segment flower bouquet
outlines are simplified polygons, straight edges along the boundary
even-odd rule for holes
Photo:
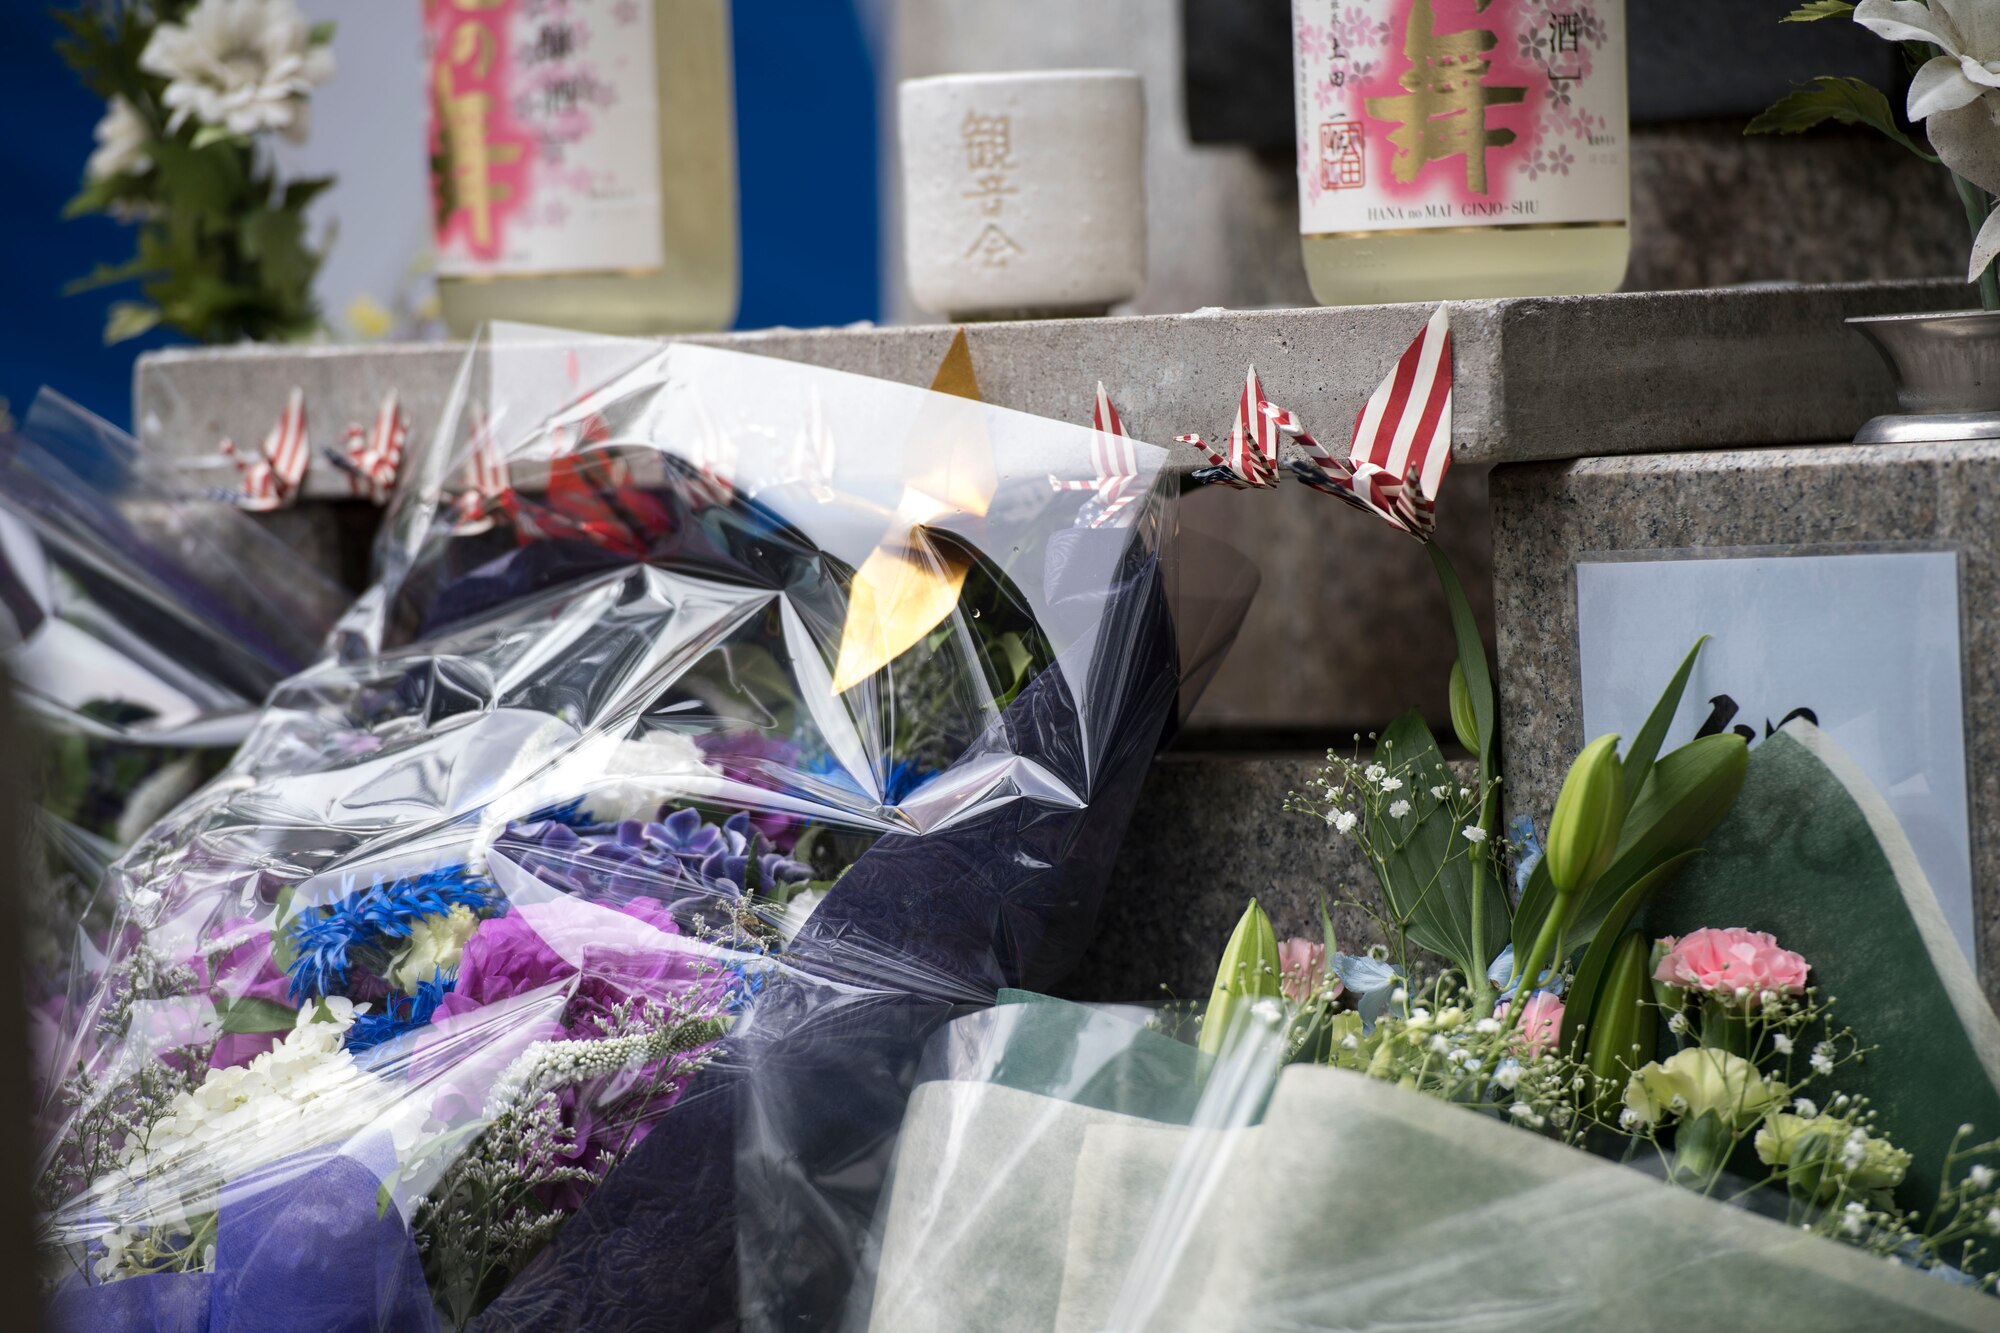
[[[322,575],[223,501],[191,493],[122,433],[52,392],[41,393],[18,428],[0,435],[0,654],[27,712],[33,794],[39,806],[29,846],[36,891],[28,896],[30,997],[42,1020],[61,1025],[64,994],[88,975],[66,976],[78,947],[92,952],[104,941],[101,920],[87,942],[72,939],[97,895],[105,862],[223,766],[269,688],[310,661],[346,600]]]
[[[1983,0],[1803,0],[1784,22],[1850,21],[1898,47],[1910,76],[1904,116],[1923,138],[1921,143],[1904,130],[1884,93],[1864,79],[1821,75],[1784,97],[1751,121],[1746,133],[1797,133],[1828,122],[1871,127],[1924,161],[1945,167],[1964,210],[1970,233],[1966,282],[1977,287],[1985,310],[2000,309],[2000,279],[1992,263],[2000,251],[2000,212],[1993,207],[2000,192],[2000,95],[2000,26]]]
[[[1288,805],[1354,842],[1376,885],[1353,904],[1377,920],[1380,942],[1347,954],[1322,910],[1321,938],[1284,941],[1253,901],[1225,947],[1205,1011],[1088,1008],[1037,998],[955,1021],[937,1037],[902,1133],[891,1194],[873,1233],[873,1288],[848,1307],[848,1326],[885,1331],[946,1326],[1004,1330],[1486,1328],[1752,1326],[1990,1329],[2000,1316],[2000,1027],[1887,805],[1817,725],[1799,718],[1752,748],[1731,733],[1667,747],[1702,644],[1695,644],[1636,737],[1598,737],[1578,757],[1545,826],[1526,816],[1497,837],[1499,773],[1489,666],[1449,563],[1432,547],[1461,642],[1451,679],[1452,728],[1472,761],[1451,762],[1415,713],[1330,762]]]
[[[318,331],[322,321],[311,289],[326,248],[309,237],[306,209],[334,183],[330,178],[286,178],[272,147],[274,134],[298,144],[308,137],[311,92],[334,76],[333,24],[311,25],[293,0],[149,0],[144,4],[82,1],[54,12],[64,34],[56,49],[87,89],[106,100],[79,191],[66,207],[66,216],[102,214],[137,227],[131,258],[101,266],[69,288],[77,292],[137,282],[143,299],[114,302],[103,335],[110,344],[165,326],[203,342],[298,339]]]
[[[1409,943],[1407,921],[1387,920],[1392,945],[1356,955],[1304,938],[1281,942],[1254,902],[1229,942],[1205,1013],[1075,1006],[1036,997],[953,1022],[937,1039],[901,1137],[890,1200],[877,1227],[873,1294],[849,1309],[849,1326],[887,1331],[943,1325],[1011,1330],[1364,1328],[1473,1323],[1493,1328],[1679,1328],[1687,1322],[1952,1329],[1991,1328],[2000,1207],[2000,1033],[1886,805],[1820,732],[1802,719],[1757,746],[1741,794],[1684,877],[1648,888],[1644,931],[1619,912],[1606,949],[1601,928],[1533,974],[1497,958],[1484,992]],[[1601,806],[1609,746],[1593,746],[1573,770],[1539,858],[1563,883],[1578,852],[1587,871],[1625,838]],[[1313,802],[1360,811],[1349,836],[1377,827],[1423,769],[1336,761]],[[1827,946],[1803,956],[1764,930],[1693,925],[1721,910]],[[1813,923],[1834,896],[1850,899],[1841,933]],[[1412,844],[1399,837],[1366,849],[1376,865]],[[1533,849],[1516,845],[1516,878],[1531,884]]]
[[[437,438],[406,461],[377,555],[382,577],[335,630],[327,658],[278,686],[236,758],[113,867],[118,931],[65,1067],[67,1121],[45,1152],[43,1190],[57,1324],[204,1328],[274,1321],[330,1328],[701,1327],[808,1321],[843,1298],[923,1040],[943,1022],[1011,984],[1047,985],[1080,955],[1141,774],[1175,717],[1184,663],[1208,662],[1234,618],[1211,603],[1175,619],[1183,591],[1162,452],[1126,440],[1129,475],[1096,486],[1101,437],[977,402],[962,342],[933,392],[719,350],[498,328],[472,350]]]

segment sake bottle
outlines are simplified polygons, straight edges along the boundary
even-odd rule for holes
[[[463,338],[489,319],[517,320],[612,334],[637,334],[720,329],[732,322],[738,297],[735,159],[728,0],[425,0],[433,219],[440,305],[448,327]]]
[[[1629,256],[1629,140],[1624,0],[1293,0],[1300,223],[1305,264],[1314,297],[1326,305],[1607,292],[1621,285]]]

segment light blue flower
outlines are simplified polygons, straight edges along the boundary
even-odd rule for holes
[[[1488,970],[1487,977],[1500,991],[1500,998],[1505,1001],[1513,996],[1519,984],[1514,980],[1515,965],[1515,951],[1510,942],[1493,961]],[[1558,996],[1563,994],[1567,979],[1552,966],[1543,973],[1536,990],[1546,990]]]
[[[1514,871],[1514,897],[1518,903],[1534,870],[1541,860],[1543,849],[1536,834],[1534,820],[1529,815],[1517,815],[1508,825],[1509,838],[1517,849]]]

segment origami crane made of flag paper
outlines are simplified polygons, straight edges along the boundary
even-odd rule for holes
[[[1202,480],[1210,480],[1238,489],[1275,487],[1279,480],[1277,461],[1279,431],[1268,413],[1261,382],[1253,365],[1248,369],[1225,450],[1218,451],[1197,434],[1178,435],[1176,441],[1200,449],[1211,466],[1197,477]]]
[[[1359,413],[1347,458],[1337,457],[1320,444],[1289,411],[1266,402],[1259,409],[1276,430],[1296,441],[1307,456],[1289,465],[1296,476],[1306,484],[1378,516],[1419,539],[1428,539],[1435,527],[1435,503],[1451,458],[1453,365],[1447,308],[1441,304]]]
[[[344,433],[341,449],[326,449],[326,459],[347,475],[352,493],[372,500],[378,504],[385,503],[394,487],[408,437],[408,423],[401,410],[396,392],[392,389],[385,397],[370,427],[349,425]]]
[[[1120,526],[1128,520],[1139,491],[1137,455],[1129,435],[1103,384],[1099,381],[1095,396],[1091,450],[1093,477],[1086,479],[1064,479],[1049,475],[1050,486],[1057,491],[1089,490],[1096,493],[1085,505],[1080,519],[1090,527]]]
[[[276,424],[266,436],[255,456],[247,460],[231,439],[222,439],[218,450],[234,464],[241,478],[240,492],[225,496],[245,509],[264,513],[290,504],[296,495],[310,459],[303,391],[295,386],[290,392]]]

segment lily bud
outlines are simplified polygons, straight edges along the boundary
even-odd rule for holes
[[[1631,931],[1619,940],[1593,1006],[1589,1028],[1585,1034],[1586,1058],[1599,1114],[1608,1117],[1614,1112],[1629,1075],[1647,1062],[1652,1054],[1653,1014],[1643,1005],[1649,984],[1648,943],[1641,933]]]
[[[1449,708],[1453,730],[1461,746],[1474,755],[1480,754],[1477,721],[1462,663],[1454,662],[1449,679]]]
[[[1591,885],[1608,869],[1617,847],[1625,816],[1623,769],[1617,751],[1618,735],[1606,735],[1591,742],[1574,763],[1565,780],[1551,820],[1544,855],[1552,884],[1559,895],[1567,895]]]
[[[1253,897],[1233,931],[1218,968],[1208,1007],[1202,1022],[1198,1045],[1201,1052],[1212,1055],[1220,1053],[1236,1010],[1261,998],[1278,998],[1282,995],[1279,945],[1270,918]]]

